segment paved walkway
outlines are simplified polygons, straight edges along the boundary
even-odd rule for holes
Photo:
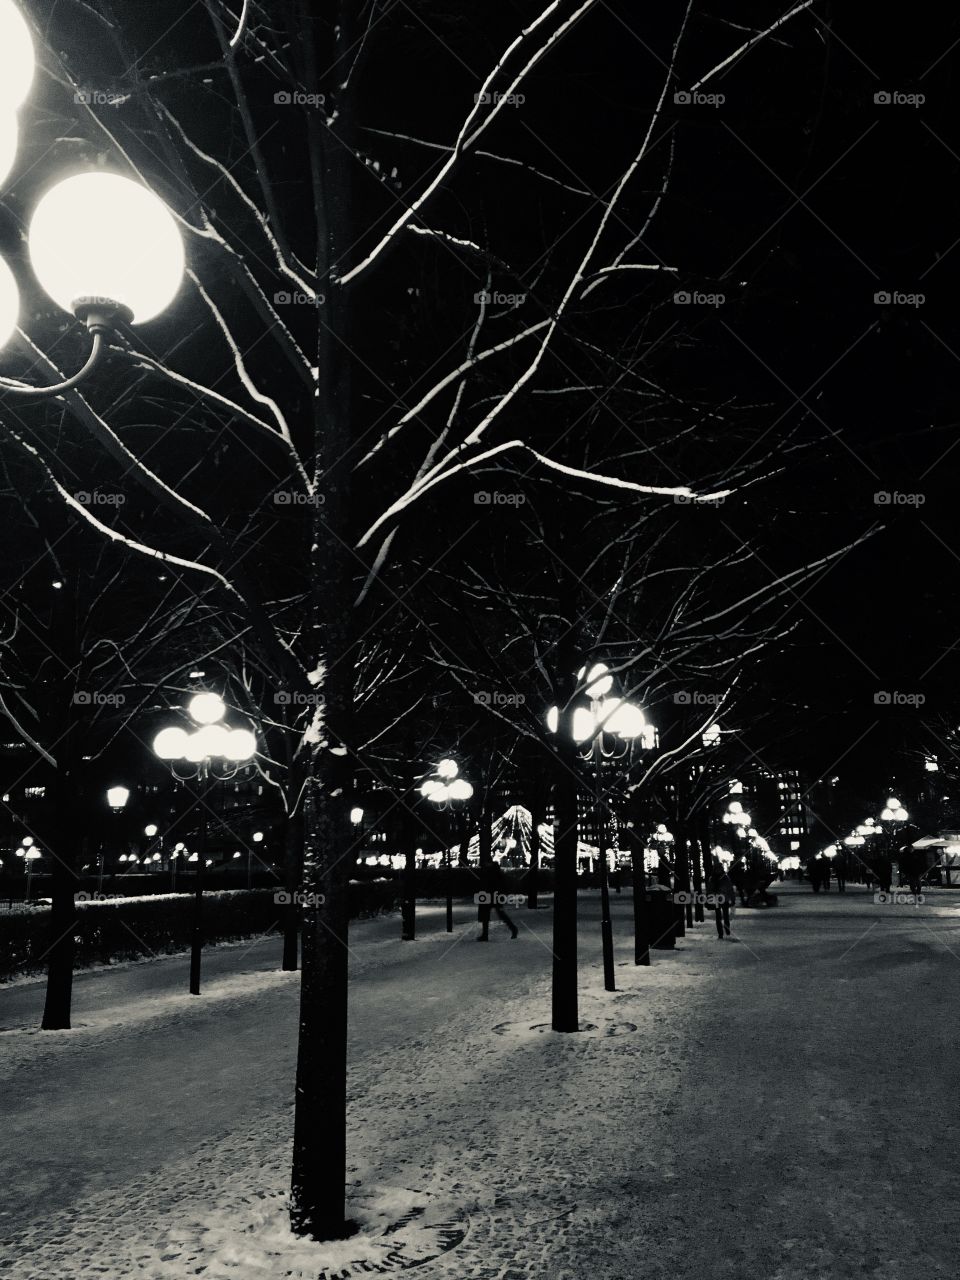
[[[720,943],[708,922],[641,971],[631,965],[630,898],[615,899],[619,992],[602,992],[595,898],[582,898],[582,1015],[596,1030],[562,1038],[538,1028],[549,1016],[549,914],[516,913],[524,928],[517,942],[496,926],[489,947],[479,947],[465,907],[452,940],[442,930],[442,912],[429,908],[419,943],[399,944],[394,920],[362,922],[353,935],[351,1155],[358,1203],[371,1194],[392,1205],[408,1190],[428,1199],[437,1223],[466,1226],[460,1246],[417,1269],[423,1280],[689,1280],[956,1277],[960,1250],[956,1008],[960,991],[960,893],[932,891],[922,907],[879,906],[862,890],[820,896],[789,886],[773,911],[736,912],[733,941]],[[317,1277],[345,1257],[317,1246],[293,1248],[279,1227],[287,1175],[297,980],[274,972],[276,942],[219,952],[202,999],[182,995],[184,960],[176,959],[79,980],[78,1031],[52,1035],[17,1029],[42,993],[23,987],[1,992],[0,1081],[5,1099],[0,1158],[8,1173],[0,1203],[0,1259],[12,1280],[107,1278],[278,1280],[285,1275]]]

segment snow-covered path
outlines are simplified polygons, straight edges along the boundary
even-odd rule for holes
[[[532,1280],[732,1277],[783,1280],[861,1275],[877,1280],[955,1276],[958,1247],[956,1007],[960,977],[960,893],[937,893],[921,908],[876,906],[862,890],[822,896],[787,889],[776,911],[737,913],[734,942],[720,944],[705,924],[643,971],[630,964],[629,897],[615,901],[619,992],[601,990],[596,900],[583,898],[582,1015],[597,1030],[563,1038],[534,1028],[549,1017],[549,914],[518,911],[520,940],[494,925],[488,947],[477,946],[466,906],[452,944],[436,908],[425,909],[420,942],[400,945],[395,918],[358,923],[352,939],[352,1151],[359,1204],[367,1192],[395,1204],[406,1188],[429,1200],[438,1223],[463,1222],[463,1243],[417,1270],[424,1280]],[[13,1280],[205,1276],[209,1280],[278,1280],[286,1274],[316,1277],[342,1255],[310,1245],[285,1251],[283,1268],[264,1255],[287,1181],[297,979],[274,971],[278,942],[211,951],[204,997],[186,997],[184,958],[81,977],[77,987],[77,1031],[53,1035],[14,1029],[0,1033],[0,1072],[4,1101],[0,1162],[8,1170],[0,1203],[0,1258]],[[0,1027],[34,1026],[42,988],[23,985],[0,992]]]

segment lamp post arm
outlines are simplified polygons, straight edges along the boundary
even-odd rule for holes
[[[27,400],[40,400],[54,397],[74,388],[84,381],[100,364],[106,349],[103,331],[98,331],[93,334],[93,341],[90,354],[86,362],[79,372],[67,379],[55,384],[39,387],[29,387],[12,383],[5,380],[0,380],[0,397],[13,396]]]

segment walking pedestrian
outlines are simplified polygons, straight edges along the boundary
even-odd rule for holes
[[[840,893],[845,892],[846,882],[846,869],[844,860],[841,855],[836,860],[834,869],[837,881],[837,889]]]
[[[720,940],[730,936],[730,907],[736,901],[736,888],[719,860],[715,860],[712,871],[707,883],[707,893],[712,897],[718,938]]]
[[[518,929],[504,908],[506,896],[504,889],[506,883],[502,869],[498,863],[494,862],[487,869],[486,874],[483,878],[486,886],[479,895],[479,921],[482,929],[477,941],[488,941],[491,913],[495,910],[499,920],[509,928],[512,940],[518,938]]]

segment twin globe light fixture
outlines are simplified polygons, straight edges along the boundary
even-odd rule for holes
[[[58,394],[78,384],[94,369],[103,354],[104,338],[120,323],[145,323],[163,312],[178,292],[185,269],[184,246],[175,221],[167,206],[142,184],[120,174],[100,170],[75,174],[58,182],[42,196],[32,216],[27,237],[33,274],[53,301],[85,323],[94,340],[89,359],[80,373],[54,386],[31,388],[0,381],[0,394],[37,398]],[[30,29],[13,0],[0,0],[0,185],[4,182],[15,162],[19,136],[18,109],[26,99],[33,81],[35,59]],[[0,348],[11,339],[19,321],[20,297],[16,279],[8,264],[0,257]]]

